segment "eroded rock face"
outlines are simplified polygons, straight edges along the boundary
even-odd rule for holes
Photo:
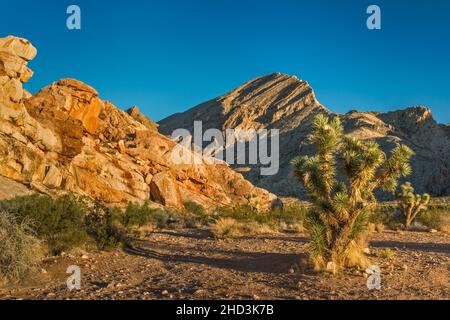
[[[127,112],[133,119],[142,124],[147,128],[152,130],[157,131],[158,127],[158,124],[140,112],[138,106],[134,106],[126,110],[126,114]]]
[[[37,191],[52,194],[68,191],[87,196],[106,203],[123,204],[134,202],[154,201],[181,210],[186,202],[192,201],[209,208],[227,204],[249,204],[257,197],[257,207],[267,208],[276,197],[272,194],[251,184],[225,164],[206,164],[178,165],[172,161],[171,150],[176,146],[175,142],[158,133],[156,124],[141,114],[137,108],[132,108],[125,113],[107,101],[101,100],[96,90],[81,82],[73,79],[62,79],[44,88],[33,97],[21,87],[33,75],[26,65],[36,54],[36,49],[26,40],[13,37],[0,39],[0,175],[30,186]]]
[[[397,143],[405,144],[412,148],[416,154],[412,159],[413,174],[406,179],[411,181],[418,192],[427,192],[435,196],[450,195],[450,138],[448,126],[439,125],[435,122],[429,109],[424,107],[416,107],[385,113],[351,111],[344,115],[332,113],[318,102],[313,90],[307,82],[292,76],[274,73],[250,81],[222,96],[199,105],[183,113],[173,115],[159,122],[161,133],[169,135],[176,129],[183,128],[193,132],[194,120],[202,121],[203,129],[216,128],[224,131],[228,129],[280,129],[280,169],[277,175],[269,176],[260,175],[260,165],[248,166],[244,172],[245,177],[255,184],[279,195],[294,196],[306,196],[306,193],[292,176],[290,161],[298,155],[311,155],[315,151],[310,140],[312,118],[319,113],[324,113],[330,116],[340,116],[347,132],[362,139],[371,139],[377,141],[385,152],[389,153]]]
[[[8,36],[8,37],[0,39],[0,96],[4,103],[11,107],[22,99],[24,93],[21,84],[27,82],[33,74],[31,70],[27,66],[27,62],[34,58],[38,51],[32,46],[30,42],[24,39]]]

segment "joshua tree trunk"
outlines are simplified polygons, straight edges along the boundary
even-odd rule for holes
[[[405,225],[406,229],[409,229],[413,220],[412,217],[412,210],[413,208],[411,207],[407,209],[405,213]]]
[[[337,267],[338,271],[345,267],[345,261],[347,257],[346,252],[348,248],[350,241],[350,233],[358,216],[359,216],[360,212],[353,213],[351,218],[350,218],[334,230],[330,247],[330,261],[334,263]]]

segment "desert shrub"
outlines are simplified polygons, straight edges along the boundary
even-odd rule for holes
[[[147,203],[143,205],[129,204],[126,209],[124,213],[120,217],[120,222],[126,227],[135,227],[135,226],[139,227],[144,225],[148,223],[152,220],[153,216],[155,213],[156,209],[150,208]]]
[[[242,236],[242,224],[235,220],[236,219],[228,218],[219,218],[215,223],[211,225],[211,231],[216,238],[234,238]]]
[[[184,223],[184,227],[187,228],[193,229],[198,228],[201,226],[201,222],[197,217],[193,216],[186,216],[183,221]]]
[[[422,224],[429,228],[438,230],[449,233],[450,231],[450,210],[446,209],[442,209],[438,207],[431,207],[420,215],[418,217],[416,221]]]
[[[223,218],[230,218],[235,220],[244,221],[255,221],[259,220],[263,218],[261,213],[257,211],[255,207],[248,205],[244,205],[241,204],[233,206],[225,206],[219,209],[217,215]]]
[[[119,221],[121,216],[120,210],[116,208],[108,208],[96,203],[90,208],[89,213],[85,216],[85,220],[84,222],[87,233],[93,238],[98,248],[104,250],[112,249],[123,243],[127,240],[127,234],[122,225]]]
[[[220,218],[210,226],[212,234],[217,238],[235,238],[245,236],[252,236],[257,235],[272,234],[274,233],[274,229],[266,224],[262,224],[254,221],[245,221],[247,222],[238,221],[232,218]]]
[[[185,209],[190,213],[196,216],[203,216],[207,214],[207,212],[205,208],[201,205],[197,203],[193,202],[185,202],[184,205]]]
[[[428,204],[430,200],[430,195],[426,193],[422,195],[416,194],[414,193],[414,189],[409,181],[401,186],[401,191],[396,194],[396,199],[400,210],[403,216],[404,226],[407,228],[409,228],[411,224],[418,215],[426,209]]]
[[[378,233],[382,233],[384,230],[385,229],[385,225],[382,223],[377,223],[369,222],[367,226],[367,230],[371,233],[377,232]]]
[[[87,234],[84,225],[84,217],[87,211],[87,207],[85,201],[70,195],[65,195],[54,199],[48,196],[35,194],[36,195],[17,197],[13,199],[0,202],[0,209],[8,212],[16,216],[20,222],[25,221],[31,221],[35,234],[49,246],[50,250],[56,253],[79,246],[87,241]]]
[[[377,252],[377,256],[383,259],[385,259],[392,260],[395,256],[395,254],[393,250],[389,248],[383,248]]]
[[[384,224],[380,223],[379,223],[375,225],[375,228],[376,232],[380,233],[384,233],[383,232],[385,228]]]
[[[47,196],[34,194],[36,195],[17,197],[13,199],[4,201],[0,201],[0,208],[16,216],[19,221],[31,221],[34,234],[45,243],[49,251],[54,254],[73,249],[77,247],[95,245],[101,249],[109,249],[115,247],[121,243],[126,239],[126,233],[121,224],[122,213],[119,209],[106,207],[98,203],[93,203],[81,198],[70,195],[65,195],[60,197],[54,198]]]
[[[213,212],[208,212],[201,206],[195,203],[185,203],[185,207],[188,212],[183,218],[185,226],[190,228],[202,225],[209,225],[214,224],[219,218],[228,218],[233,219],[244,224],[260,225],[262,227],[274,230],[286,229],[291,230],[301,230],[308,209],[307,207],[295,204],[286,205],[283,209],[279,208],[271,210],[262,211],[249,204],[242,204],[231,206],[224,206],[219,208]]]
[[[287,225],[287,230],[297,233],[302,233],[306,231],[306,229],[303,223],[292,223],[294,224]]]
[[[268,220],[276,221],[278,225],[284,224],[290,229],[298,230],[303,229],[304,222],[308,214],[309,208],[301,205],[295,204],[290,204],[281,209],[277,209],[269,211],[267,215]]]
[[[168,212],[164,210],[156,210],[153,215],[152,217],[152,221],[156,226],[156,227],[161,229],[169,227],[170,224],[177,221],[178,216],[176,213]]]
[[[367,247],[366,238],[364,237],[360,237],[358,242],[354,240],[350,242],[350,243],[347,249],[346,256],[346,265],[350,267],[354,267],[355,266],[365,268],[369,266],[369,261],[363,250],[361,248]],[[334,273],[339,270],[328,270]],[[337,267],[333,264],[332,264],[331,268]]]
[[[16,216],[4,211],[0,211],[0,279],[3,282],[16,282],[23,279],[32,272],[36,270],[41,260],[43,251],[41,246],[41,242],[33,235],[33,231],[29,223],[25,220],[20,221]]]
[[[146,225],[151,224],[159,228],[164,228],[171,227],[172,224],[181,223],[184,217],[183,215],[176,211],[172,211],[156,208],[151,208],[148,203],[144,203],[143,205],[129,204],[124,213],[120,216],[120,221],[125,227],[129,228],[139,228]]]
[[[274,230],[282,229],[288,226],[303,225],[303,222],[307,214],[308,208],[297,205],[292,205],[286,206],[282,209],[277,209],[265,211],[259,211],[254,207],[247,205],[239,205],[232,207],[224,207],[220,209],[217,214],[218,217],[231,218],[243,223],[250,223],[254,222],[259,224],[267,226]]]
[[[152,224],[146,224],[146,225],[139,227],[133,231],[134,236],[138,237],[139,238],[145,238],[149,236],[154,232],[155,232],[155,226]]]
[[[242,235],[256,235],[273,234],[275,230],[266,224],[263,224],[256,222],[253,221],[245,223],[240,223],[239,228],[241,236]]]
[[[396,146],[389,160],[376,142],[370,141],[363,141],[351,136],[344,135],[343,126],[337,116],[330,121],[326,116],[319,114],[314,118],[312,139],[316,147],[316,156],[298,157],[292,161],[295,175],[309,193],[313,207],[309,212],[305,224],[310,236],[311,246],[311,257],[317,269],[324,270],[331,269],[333,273],[338,272],[344,267],[351,264],[349,254],[350,248],[361,242],[366,230],[371,211],[375,208],[377,202],[374,193],[376,189],[393,192],[396,188],[398,179],[411,173],[409,159],[413,154],[412,150],[405,146]],[[342,174],[338,175],[337,169],[342,167]],[[358,248],[361,252],[364,248]]]
[[[379,224],[383,224],[391,229],[396,229],[400,223],[402,225],[402,215],[398,210],[396,205],[392,204],[378,204],[370,211],[368,220],[375,225]]]

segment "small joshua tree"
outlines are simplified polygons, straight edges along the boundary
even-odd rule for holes
[[[414,193],[414,189],[409,181],[401,186],[401,191],[396,194],[396,199],[400,210],[403,216],[404,220],[404,224],[406,228],[409,228],[411,224],[420,212],[426,210],[428,204],[430,200],[430,195],[426,193],[422,195],[416,194]]]
[[[317,152],[315,156],[298,157],[292,161],[295,176],[301,181],[309,194],[313,204],[313,208],[307,218],[305,225],[309,232],[311,240],[311,256],[317,269],[321,270],[328,269],[333,272],[339,272],[343,267],[354,264],[363,264],[355,262],[355,249],[362,255],[363,249],[360,244],[367,225],[367,218],[369,211],[373,209],[376,204],[374,191],[379,188],[383,190],[394,192],[399,178],[410,174],[411,170],[409,159],[414,153],[406,146],[398,146],[393,150],[389,160],[376,142],[364,141],[345,135],[340,120],[336,117],[331,121],[325,116],[320,114],[313,120],[313,141],[316,146]],[[343,170],[342,178],[338,178],[337,173],[338,168]]]

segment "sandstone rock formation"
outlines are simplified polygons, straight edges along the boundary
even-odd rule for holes
[[[142,124],[149,129],[156,131],[158,130],[158,124],[140,112],[138,107],[137,106],[133,106],[125,111],[127,113],[135,120]]]
[[[309,139],[311,131],[311,121],[317,113],[325,113],[331,116],[340,116],[347,132],[364,139],[372,139],[378,142],[387,153],[398,143],[408,144],[416,153],[412,160],[413,174],[409,179],[419,193],[427,192],[435,196],[450,195],[450,140],[448,126],[439,125],[434,121],[429,108],[417,107],[386,113],[352,111],[345,115],[339,115],[331,112],[318,102],[310,85],[297,77],[275,73],[252,80],[222,96],[199,105],[183,113],[176,114],[160,121],[160,132],[169,135],[176,128],[186,128],[192,132],[194,120],[202,120],[204,129],[217,128],[222,130],[231,129],[280,129],[280,171],[275,176],[261,176],[257,166],[250,166],[245,170],[241,170],[250,181],[279,195],[295,196],[304,194],[297,181],[291,178],[290,160],[301,154],[311,154],[314,150]]]
[[[130,202],[154,201],[181,210],[186,202],[195,202],[209,208],[215,206],[253,203],[258,198],[257,205],[263,208],[269,207],[276,196],[251,184],[224,163],[180,165],[172,161],[171,152],[176,145],[174,141],[158,133],[156,124],[133,108],[124,113],[109,102],[101,100],[96,90],[74,79],[62,79],[44,88],[33,97],[23,89],[22,85],[33,75],[27,64],[38,52],[27,40],[11,37],[0,39],[0,176],[12,179],[40,192],[52,194],[68,191],[108,203],[121,205]]]

